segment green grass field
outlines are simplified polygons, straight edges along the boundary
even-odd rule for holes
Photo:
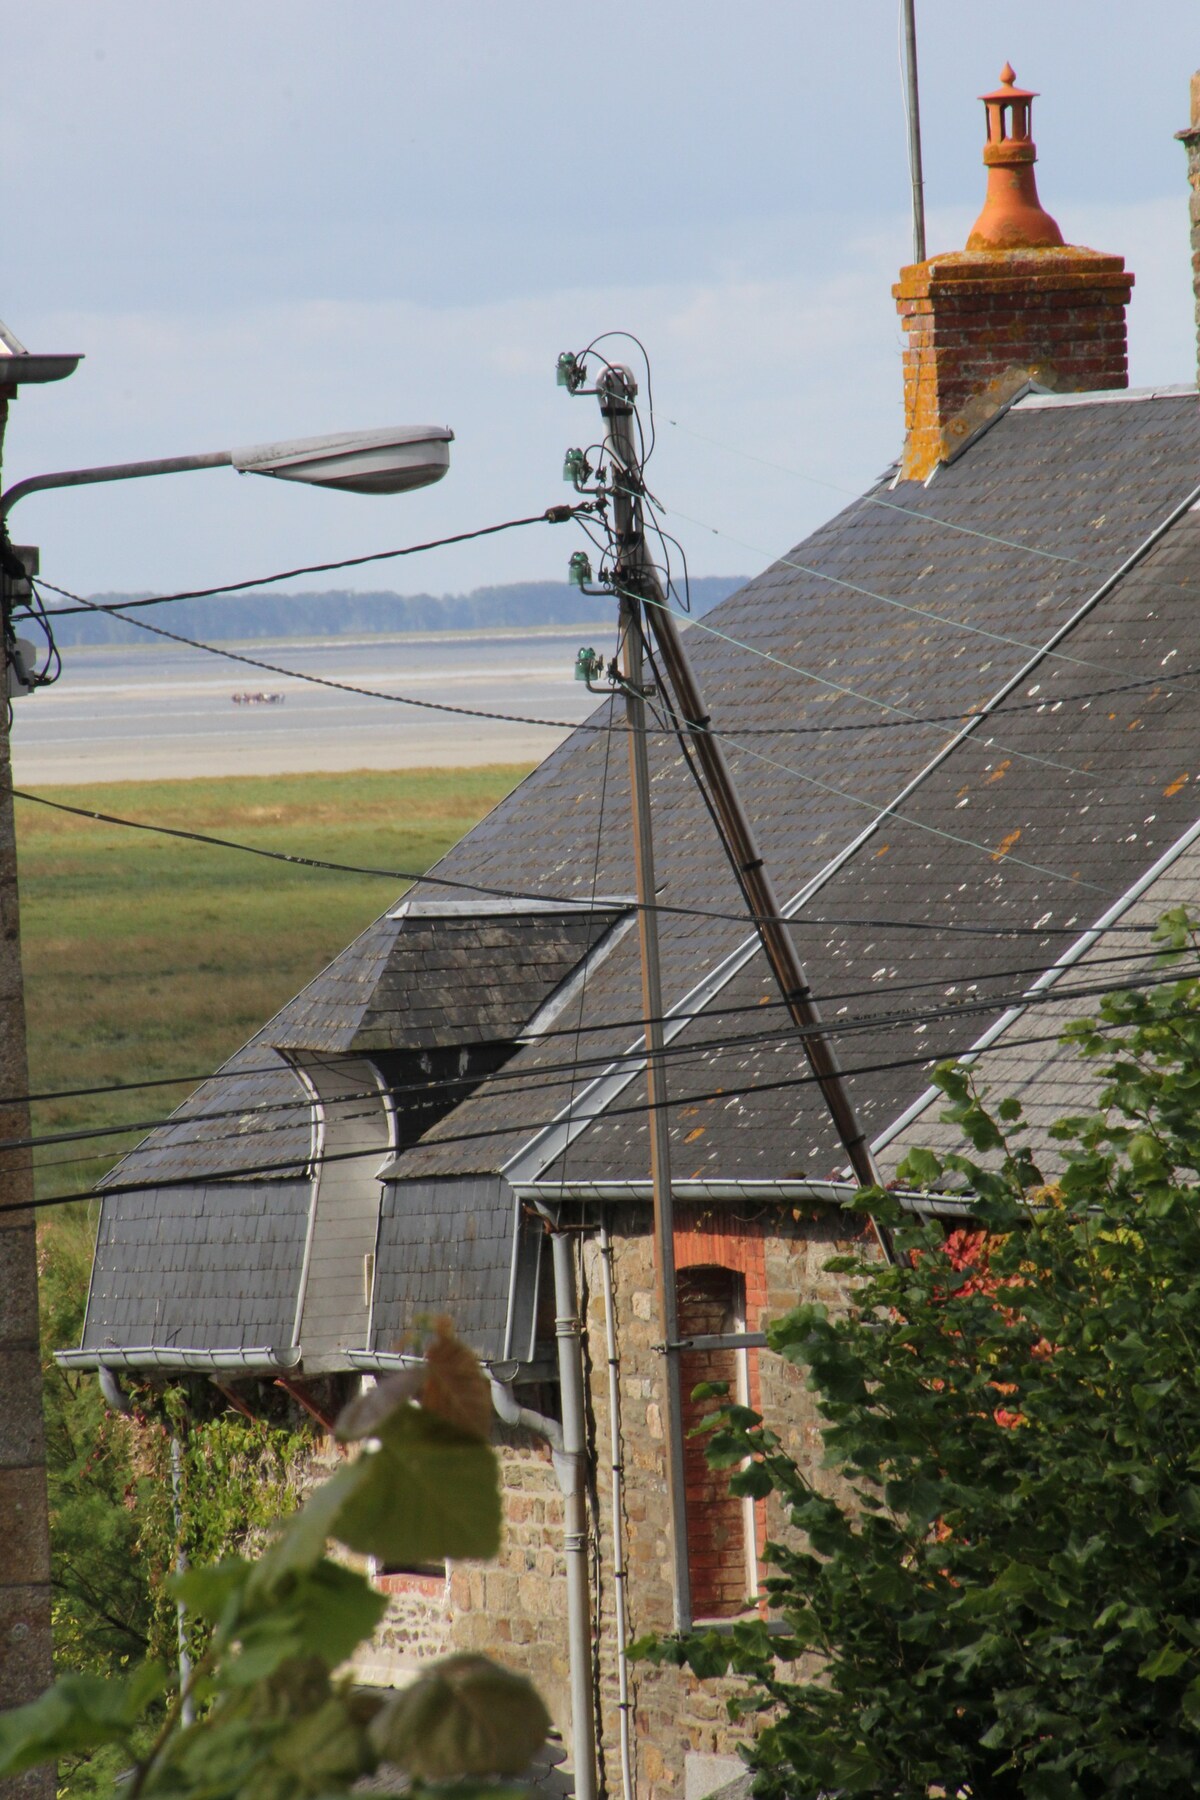
[[[402,881],[321,872],[73,817],[18,800],[17,829],[32,1092],[206,1075],[403,891]],[[207,833],[267,848],[363,866],[421,872],[505,795],[525,773],[524,767],[497,766],[473,769],[132,783],[44,790],[50,798],[132,819]],[[168,1114],[189,1090],[180,1086],[38,1102],[33,1113],[37,1135],[128,1125],[130,1132],[110,1139],[42,1147],[36,1154],[38,1189],[43,1196],[84,1191],[136,1137],[140,1126]]]

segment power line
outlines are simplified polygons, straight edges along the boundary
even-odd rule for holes
[[[239,1081],[259,1076],[276,1076],[289,1072],[289,1065],[279,1059],[268,1065],[254,1065],[82,1087],[39,1090],[3,1097],[5,1106],[45,1104],[58,1101],[139,1092],[173,1086],[199,1086],[221,1081]],[[913,982],[888,982],[886,987],[873,986],[823,992],[823,1005],[867,997],[883,992],[890,994],[914,993],[933,988],[974,988],[981,979],[1001,981],[1025,975],[1036,976],[1046,971],[1044,962],[1002,969],[960,973],[950,980],[946,974]],[[534,1035],[519,1034],[514,1041],[519,1049],[559,1038],[574,1038],[601,1033],[640,1030],[646,1020],[640,1015],[560,1027],[551,1027]],[[733,1006],[703,1006],[692,1010],[667,1012],[659,1022],[673,1024],[772,1012],[786,1007],[786,1001],[765,997]],[[1140,950],[1130,948],[1107,955],[1088,955],[1085,967],[1157,960],[1165,953],[1159,948]],[[1107,981],[1100,992],[1113,992],[1150,983]],[[1057,986],[1051,993],[1061,997],[1069,991]],[[164,1123],[183,1122],[174,1113]],[[369,1097],[365,1088],[360,1095],[348,1094],[348,1098]]]
[[[666,423],[685,434],[722,450],[727,454],[784,473],[866,504],[880,507],[1004,548],[1097,573],[1100,569],[1080,558],[1057,553],[981,530],[964,526],[918,508],[883,499],[872,493],[864,493],[745,450],[726,441],[708,436],[669,417]]]
[[[676,1064],[779,1047],[819,1034],[843,1036],[887,1032],[985,1013],[1001,1013],[1012,1005],[1032,1008],[1175,984],[1200,975],[1200,964],[1121,982],[1109,980],[1074,986],[1060,985],[1031,994],[1024,990],[1001,992],[939,1007],[834,1018],[814,1027],[791,1025],[776,1030],[721,1035],[687,1043],[677,1038],[664,1045],[661,1054]],[[480,1091],[513,1082],[534,1092],[570,1085],[572,1099],[579,1073],[592,1070],[606,1072],[627,1067],[635,1074],[646,1059],[644,1047],[512,1069],[503,1067],[484,1076],[459,1075],[388,1086],[392,1098],[459,1093],[461,1104]],[[257,1119],[310,1106],[299,1094],[294,1098],[198,1112],[0,1140],[0,1152],[151,1132],[174,1126],[186,1128],[253,1116]],[[340,1115],[349,1120],[378,1116],[379,1091],[365,1088],[344,1093],[338,1101],[372,1100],[375,1105]],[[237,1142],[296,1128],[288,1121],[238,1131]]]
[[[571,731],[578,729],[606,731],[614,727],[585,724],[579,727],[569,720],[549,719],[469,707],[366,688],[358,685],[275,664],[240,651],[199,640],[146,620],[132,619],[127,621],[138,629],[194,649],[275,675],[337,691],[423,710],[474,718]],[[70,595],[80,601],[83,610],[108,614],[120,618],[124,608],[87,601],[81,596]],[[35,586],[53,586],[40,580]],[[62,588],[53,588],[55,592],[66,593]]]
[[[535,890],[520,890],[438,875],[435,870],[403,871],[348,864],[250,845],[181,828],[134,820],[79,807],[14,788],[9,790],[14,798],[98,822],[199,843],[272,860],[332,872],[368,876],[400,882],[428,883],[489,897],[563,905],[578,909],[579,897],[554,895]],[[812,929],[891,929],[971,935],[1033,937],[1080,935],[1078,926],[1018,926],[997,922],[966,923],[875,918],[834,918],[799,913],[782,915],[783,924]],[[620,901],[620,911],[649,911],[662,914],[748,925],[746,914],[663,902],[639,903],[631,898]],[[1152,925],[1125,925],[1116,923],[1104,929],[1118,932],[1151,933],[1157,928]],[[785,773],[798,773],[779,763]],[[882,818],[888,809],[878,809]]]
[[[675,615],[737,648],[833,691],[900,717],[824,724],[734,727],[740,736],[799,736],[962,724],[979,715],[969,707],[952,714],[922,715],[875,697],[725,633],[688,610]],[[576,732],[628,732],[629,726],[528,716],[434,702],[362,687],[279,666],[133,618],[125,623],[211,655],[235,660],[280,676],[386,702],[501,722],[518,723]],[[1184,667],[1164,677],[1161,672],[1104,687],[1005,705],[1004,714],[1043,710],[1050,705],[1072,705],[1200,676],[1200,668]],[[78,607],[48,609],[49,620],[77,612],[95,612],[121,619],[130,607],[165,603],[171,598],[189,599],[189,594],[110,604],[89,600],[39,577],[33,585],[79,601]],[[1025,751],[1010,751],[1028,760],[1042,760]],[[711,736],[729,735],[723,728],[710,727]],[[224,592],[257,585],[240,582]],[[993,748],[1009,748],[993,740]],[[195,590],[200,594],[216,590]]]
[[[210,1171],[44,1197],[25,1204],[13,1203],[0,1206],[0,1214],[96,1199],[117,1198],[125,1194],[208,1185],[219,1182],[240,1181],[254,1175],[288,1175],[301,1165],[308,1170],[331,1163],[370,1157],[382,1161],[390,1154],[377,1148],[325,1154],[286,1161],[239,1168],[232,1171]],[[819,1078],[810,1074],[757,1083],[733,1090],[728,1087],[673,1096],[659,1102],[607,1108],[600,1119],[644,1116],[655,1109],[691,1106],[711,1100],[729,1101],[741,1094],[787,1091],[814,1085]],[[392,1154],[396,1159],[417,1149],[439,1150],[454,1145],[522,1134],[532,1135],[556,1121],[552,1118],[528,1122],[498,1124],[482,1130],[441,1136],[420,1142]],[[1007,1047],[1002,1040],[980,1049],[929,1051],[913,1056],[843,1069],[843,1076],[850,1077],[925,1066],[970,1055],[973,1061]],[[1057,1032],[1021,1039],[1022,1046],[1059,1042],[1062,1034]],[[1196,1018],[1195,1008],[1187,1008],[1172,1016]],[[1100,1024],[1098,1031],[1119,1030],[1121,1026]]]
[[[406,557],[540,523],[563,523],[580,514],[595,510],[590,503],[552,505],[539,514],[513,519],[401,548],[288,569],[252,579],[130,600],[117,606],[99,607],[48,581],[40,583],[52,591],[79,603],[74,607],[53,609],[53,618],[64,617],[91,610],[102,610],[118,615],[131,609],[240,592],[311,574],[323,573]]]

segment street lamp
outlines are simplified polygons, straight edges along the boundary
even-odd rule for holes
[[[0,1437],[0,1518],[13,1526],[0,1534],[0,1612],[4,1612],[6,1637],[20,1646],[7,1698],[11,1704],[34,1699],[51,1680],[51,1629],[45,1462],[37,1323],[37,1272],[34,1224],[32,1169],[27,1159],[0,1159],[0,1342],[0,1413],[19,1424]],[[15,484],[0,500],[0,696],[2,700],[4,667],[15,655],[8,615],[11,589],[25,567],[7,543],[6,517],[18,500],[34,491],[219,467],[363,494],[395,494],[434,483],[447,473],[452,430],[434,426],[346,432],[205,454],[43,474]],[[0,704],[0,914],[7,923],[0,937],[0,1127],[6,1137],[29,1136],[24,1018],[8,738]],[[80,356],[32,354],[0,321],[0,452],[9,405],[23,385],[44,384],[70,376]],[[31,1800],[53,1800],[53,1770],[27,1777]]]
[[[412,490],[439,481],[447,472],[453,431],[443,426],[411,426],[332,434],[188,456],[47,473],[18,482],[0,498],[0,519],[5,519],[18,500],[34,491],[223,467],[350,492],[385,495]],[[8,366],[0,362],[0,386],[5,380]]]

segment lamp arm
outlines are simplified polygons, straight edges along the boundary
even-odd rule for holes
[[[232,465],[232,454],[229,450],[205,454],[56,472],[31,477],[15,484],[0,498],[0,521],[4,520],[17,501],[29,493],[47,489],[170,474]]]

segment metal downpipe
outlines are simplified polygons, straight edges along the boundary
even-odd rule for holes
[[[635,1800],[631,1739],[632,1705],[629,1691],[627,1582],[624,1535],[624,1481],[618,1357],[616,1340],[612,1248],[606,1215],[602,1212],[599,1233],[609,1398],[613,1567],[621,1774],[624,1800]]]
[[[550,1231],[555,1295],[555,1328],[562,1412],[562,1448],[560,1479],[564,1500],[564,1550],[567,1586],[569,1666],[572,1720],[572,1744],[576,1800],[597,1800],[597,1756],[592,1659],[588,1555],[585,1406],[581,1334],[573,1245],[566,1233]]]

